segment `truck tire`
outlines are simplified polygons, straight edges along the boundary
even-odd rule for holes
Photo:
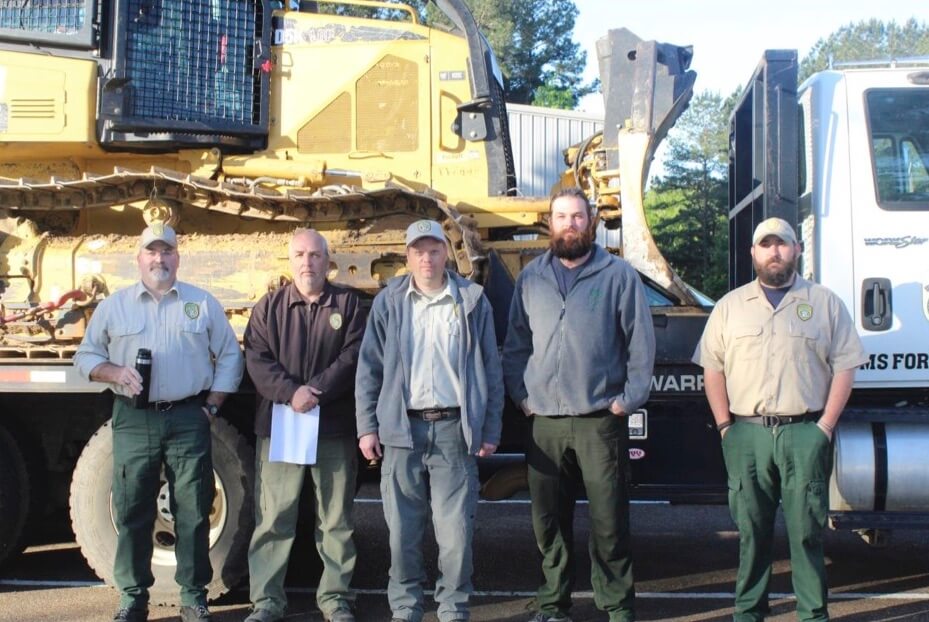
[[[0,426],[0,566],[20,553],[24,549],[27,520],[29,513],[31,496],[26,462],[13,437],[6,429]]]
[[[208,586],[208,597],[211,601],[230,591],[247,573],[247,552],[254,522],[253,505],[254,459],[253,450],[235,428],[221,418],[212,423],[212,450],[216,492],[210,518],[210,558],[213,569],[213,580]],[[109,585],[113,585],[113,564],[117,540],[111,500],[112,478],[112,433],[109,420],[95,433],[82,452],[74,472],[70,495],[71,521],[78,545],[92,569]],[[162,477],[162,488],[158,498],[158,509],[153,537],[155,544],[151,568],[156,581],[150,590],[150,603],[162,605],[179,605],[178,587],[174,581],[175,569],[173,519],[170,514],[166,480]]]

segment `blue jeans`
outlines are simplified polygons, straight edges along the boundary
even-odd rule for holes
[[[389,530],[391,561],[388,588],[388,599],[394,617],[414,622],[421,622],[423,615],[423,584],[426,580],[422,550],[422,539],[430,509],[439,553],[435,598],[440,622],[469,619],[468,599],[472,591],[472,535],[478,495],[478,482],[476,458],[468,453],[458,418],[427,422],[417,418],[410,418],[413,449],[385,446],[381,478],[381,489],[384,513]]]

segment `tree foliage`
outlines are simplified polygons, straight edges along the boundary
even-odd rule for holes
[[[466,0],[479,28],[487,39],[500,65],[504,78],[505,100],[515,103],[573,108],[581,97],[593,91],[595,85],[584,85],[582,75],[586,62],[586,53],[572,38],[578,10],[573,0]],[[437,8],[430,4],[426,9],[427,21],[443,21]]]
[[[913,18],[900,25],[893,21],[886,23],[876,18],[846,25],[824,38],[818,40],[800,63],[799,78],[801,82],[814,73],[829,68],[831,58],[832,62],[897,59],[908,56],[929,55],[929,27]]]
[[[650,226],[659,248],[685,281],[716,298],[726,291],[728,281],[727,244],[728,218],[727,214],[728,118],[736,100],[736,93],[724,100],[718,93],[705,92],[695,96],[669,136],[668,152],[662,175],[653,179],[645,204]]]

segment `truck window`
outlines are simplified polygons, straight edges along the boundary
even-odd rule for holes
[[[929,124],[925,123],[929,115],[929,89],[875,89],[867,92],[866,96],[873,170],[878,204],[885,210],[929,210]]]

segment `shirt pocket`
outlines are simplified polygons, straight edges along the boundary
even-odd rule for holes
[[[756,324],[738,324],[733,327],[732,333],[733,337],[732,345],[733,351],[733,358],[736,360],[757,359],[761,357],[763,333],[763,326]]]
[[[443,330],[446,331],[448,343],[447,344],[450,361],[453,365],[456,364],[461,341],[461,321],[456,315],[444,321],[444,325]]]
[[[207,323],[202,315],[194,319],[186,318],[180,323],[179,332],[182,347],[191,346],[208,346]],[[191,352],[197,352],[200,350],[194,350]]]
[[[788,353],[793,360],[809,361],[811,357],[824,358],[825,346],[821,338],[821,332],[818,326],[795,322],[791,322],[788,328]]]
[[[107,330],[109,341],[107,348],[109,355],[109,360],[116,365],[133,365],[139,348],[150,348],[143,336],[145,324],[143,317],[130,317],[114,319]]]
[[[130,337],[141,333],[144,327],[144,323],[141,317],[114,321],[108,329],[109,337],[113,340]]]

